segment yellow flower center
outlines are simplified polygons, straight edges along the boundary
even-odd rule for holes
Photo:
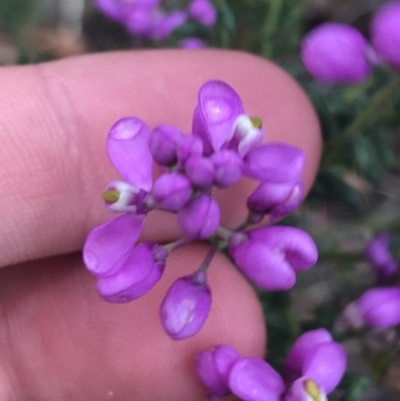
[[[320,399],[320,393],[319,389],[317,385],[313,380],[307,379],[306,381],[305,379],[304,385],[306,392],[310,395],[313,400],[314,401],[319,401]]]
[[[258,128],[262,128],[262,119],[259,117],[258,117],[252,116],[254,117],[250,117],[250,120],[253,126],[253,127]]]
[[[104,192],[103,192],[102,196],[103,200],[110,203],[114,203],[118,201],[120,197],[120,193],[118,191],[114,190],[109,190]]]

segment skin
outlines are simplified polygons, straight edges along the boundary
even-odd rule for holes
[[[0,277],[0,399],[6,401],[102,401],[205,400],[206,391],[196,379],[193,369],[195,356],[201,350],[223,343],[230,344],[247,356],[263,356],[266,340],[265,325],[260,306],[249,284],[224,256],[218,255],[210,265],[209,281],[213,294],[213,307],[208,321],[198,336],[175,343],[162,330],[158,315],[158,308],[170,284],[177,278],[192,272],[199,266],[207,251],[205,244],[191,244],[176,251],[169,258],[165,274],[153,291],[128,305],[112,305],[100,300],[95,290],[95,279],[84,269],[79,252],[89,231],[112,216],[106,212],[100,195],[109,181],[119,178],[117,173],[107,158],[105,144],[108,128],[122,116],[139,116],[151,127],[161,123],[170,123],[189,133],[198,89],[208,79],[221,79],[233,86],[241,96],[247,113],[262,117],[268,141],[279,140],[300,146],[308,156],[304,178],[307,190],[313,181],[320,157],[321,143],[318,121],[308,100],[296,83],[278,67],[262,59],[241,53],[211,50],[193,51],[169,50],[92,55],[34,66],[1,68],[0,73],[0,110],[1,166],[0,207],[2,211]],[[234,228],[246,216],[245,201],[255,184],[243,179],[232,189],[215,192],[223,213],[222,226]],[[181,236],[174,215],[155,212],[148,217],[142,241],[170,241]]]

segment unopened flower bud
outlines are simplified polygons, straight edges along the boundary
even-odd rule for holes
[[[113,181],[107,186],[107,190],[103,194],[103,198],[109,211],[117,213],[129,212],[139,214],[146,214],[150,209],[143,203],[148,195],[148,192],[121,181]]]
[[[388,249],[389,245],[389,235],[386,231],[377,237],[371,240],[368,244],[365,251],[365,255],[368,261],[373,265],[381,279],[386,280],[391,277],[398,269],[397,263],[393,259],[393,258]]]
[[[152,190],[152,194],[156,202],[165,210],[176,211],[186,204],[190,198],[192,193],[192,187],[190,182],[184,175],[177,173],[166,173],[159,177],[155,182]]]
[[[215,184],[221,188],[225,188],[233,185],[238,182],[242,175],[242,168],[243,162],[236,152],[229,150],[222,150],[215,153],[211,156],[211,161],[215,169]]]
[[[185,169],[186,175],[195,186],[202,188],[206,188],[212,186],[214,181],[215,173],[215,169],[213,163],[207,158],[199,156],[193,156],[188,159],[185,165]]]
[[[305,163],[305,156],[303,151],[297,147],[283,143],[275,142],[256,147],[249,151],[244,160],[243,173],[248,176],[263,181],[278,183],[296,182],[300,179]]]
[[[196,359],[196,371],[197,375],[210,392],[212,394],[220,396],[230,394],[229,383],[229,375],[233,366],[240,358],[239,353],[231,347],[226,345],[219,345],[211,351],[204,351],[199,354]]]
[[[287,290],[293,287],[296,281],[296,272],[308,269],[316,263],[318,255],[317,249],[315,244],[311,237],[305,232],[297,228],[282,226],[272,226],[264,228],[253,230],[245,234],[248,237],[240,243],[236,238],[237,235],[243,235],[243,233],[235,234],[231,237],[230,241],[229,252],[237,264],[247,276],[259,286],[264,289],[277,291]]]
[[[201,139],[195,136],[185,136],[178,146],[177,151],[178,159],[182,164],[186,162],[190,157],[201,156],[203,152],[203,145]]]
[[[149,36],[151,34],[153,27],[153,22],[152,9],[140,4],[136,4],[126,16],[124,24],[128,31],[134,35],[145,37]]]
[[[162,246],[151,243],[143,243],[134,247],[126,261],[116,272],[109,276],[99,278],[97,284],[97,289],[101,297],[108,302],[121,303],[129,302],[144,295],[154,287],[161,277],[164,270],[166,260],[168,253]]]
[[[285,386],[281,377],[268,363],[261,359],[257,358],[242,358],[235,363],[230,372],[229,381],[229,386],[232,392],[241,399],[248,401],[280,401],[285,391]]]
[[[365,325],[380,328],[388,328],[396,325],[400,323],[400,288],[396,287],[390,287],[386,288],[375,288],[367,291],[355,302],[347,306],[342,317],[348,325],[355,328],[359,328]]]
[[[393,1],[385,4],[377,11],[373,18],[371,26],[371,37],[374,48],[382,59],[395,69],[400,70],[400,1]]]
[[[304,190],[302,181],[297,182],[281,183],[264,182],[248,197],[247,206],[251,212],[255,212],[269,214],[271,223],[292,212],[297,208],[301,201]]]
[[[215,24],[217,15],[215,8],[210,0],[192,0],[189,6],[189,15],[203,25],[208,27],[212,27]]]
[[[352,84],[361,82],[366,79],[370,72],[370,68],[366,56],[369,49],[368,43],[361,33],[356,29],[348,25],[339,23],[324,23],[313,30],[303,39],[301,56],[304,64],[308,71],[318,80],[330,83],[347,84]]]
[[[218,204],[212,197],[205,195],[200,195],[190,200],[183,208],[178,211],[178,221],[180,227],[186,236],[193,238],[200,238],[205,239],[210,237],[218,228],[220,221],[220,210]]]
[[[163,301],[160,308],[160,316],[162,324],[167,333],[175,340],[181,340],[192,336],[199,332],[203,326],[209,314],[211,306],[211,293],[207,284],[205,271],[199,270],[192,275],[178,279],[173,283]]]
[[[154,160],[159,164],[165,166],[169,166],[175,164],[177,161],[177,149],[178,145],[184,137],[183,133],[175,127],[171,125],[164,124],[156,127],[153,131],[150,136],[149,145],[150,150]]]
[[[198,49],[202,49],[208,46],[207,45],[203,40],[195,37],[191,37],[183,40],[179,43],[179,47],[185,49],[194,49],[192,50]]]

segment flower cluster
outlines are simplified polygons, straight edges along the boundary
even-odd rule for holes
[[[326,395],[333,391],[339,383],[344,373],[346,365],[346,354],[344,348],[339,344],[333,341],[331,335],[324,329],[317,329],[303,334],[297,339],[285,361],[282,376],[277,372],[264,360],[257,358],[241,357],[238,352],[228,345],[219,345],[211,351],[203,351],[196,358],[196,374],[209,391],[209,398],[217,400],[222,396],[233,393],[245,401],[327,401]]]
[[[379,281],[383,286],[367,290],[360,298],[346,307],[343,317],[346,324],[354,328],[359,328],[366,326],[381,328],[389,328],[400,324],[400,287],[396,280],[396,276],[399,266],[394,260],[388,249],[389,241],[389,234],[385,232],[380,235],[369,242],[367,246],[365,254],[367,259],[375,269]]]
[[[264,136],[260,118],[250,117],[244,113],[242,101],[233,88],[221,81],[214,80],[206,83],[200,89],[193,119],[192,135],[186,135],[172,125],[159,125],[152,130],[139,118],[131,117],[121,119],[112,127],[108,136],[107,147],[109,157],[125,181],[113,181],[107,187],[103,195],[106,207],[111,211],[122,215],[97,227],[90,233],[84,246],[83,255],[87,269],[97,277],[97,290],[104,300],[117,303],[129,302],[144,295],[154,287],[162,276],[168,255],[176,248],[194,240],[205,239],[211,244],[210,251],[202,265],[193,274],[179,279],[173,283],[161,305],[160,317],[166,331],[175,341],[197,334],[203,325],[211,309],[211,292],[207,282],[206,270],[217,249],[227,250],[240,269],[261,288],[268,290],[288,290],[295,284],[297,272],[311,267],[317,261],[317,249],[311,237],[300,229],[284,226],[273,226],[245,231],[250,225],[260,222],[267,214],[272,222],[292,212],[299,204],[303,191],[301,175],[305,161],[304,153],[298,148],[284,143],[261,144]],[[247,199],[248,217],[236,230],[232,231],[220,226],[220,208],[212,195],[212,187],[227,188],[237,183],[243,175],[258,180],[259,186]],[[174,213],[184,236],[171,244],[137,243],[144,225],[147,214],[155,209]],[[153,162],[160,166],[162,174],[153,182]]]
[[[169,10],[174,3],[169,0],[96,0],[97,7],[108,17],[122,24],[133,36],[155,41],[162,41],[168,38],[172,33],[176,29],[189,20],[195,21],[200,24],[206,27],[213,27],[216,21],[216,10],[210,0],[191,0],[185,9],[177,9],[173,6],[173,11]],[[182,47],[193,48],[203,47],[203,43],[200,39],[194,38],[188,38],[182,43]]]
[[[328,23],[320,25],[312,31],[303,39],[302,48],[302,59],[308,71],[318,80],[330,83],[348,84],[359,83],[366,79],[374,66],[382,61],[396,70],[400,70],[400,1],[392,1],[382,6],[373,17],[370,28],[372,47],[357,29],[345,24],[337,23]]]

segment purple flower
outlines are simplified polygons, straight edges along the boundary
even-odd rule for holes
[[[302,372],[305,361],[310,352],[320,344],[332,341],[332,335],[326,330],[321,328],[309,331],[302,334],[295,342],[292,347],[290,352],[285,360],[283,371],[284,378],[287,383],[291,383],[302,376]]]
[[[187,177],[189,178],[193,185],[203,188],[211,187],[213,185],[215,174],[215,169],[213,164],[209,158],[198,156],[191,156],[187,161],[185,165],[185,172]]]
[[[317,261],[318,253],[315,243],[309,235],[303,231],[297,228],[281,226],[272,226],[264,228],[253,230],[246,233],[240,233],[234,234],[231,238],[229,248],[229,252],[237,264],[246,275],[260,287],[267,290],[287,290],[293,287],[296,281],[296,272],[307,269],[314,265]]]
[[[160,205],[162,209],[172,211],[177,211],[185,205],[191,197],[192,191],[191,182],[184,175],[177,173],[167,173],[160,176],[155,182],[152,190],[152,194],[156,202]]]
[[[172,125],[163,124],[156,127],[153,131],[150,136],[149,147],[152,155],[155,161],[159,164],[163,166],[169,166],[174,165],[177,161],[177,149],[180,142],[185,138],[183,133]]]
[[[206,281],[206,275],[205,271],[199,270],[192,275],[181,278],[175,281],[170,288],[160,307],[160,316],[162,324],[167,333],[175,340],[181,340],[192,336],[198,333],[203,326],[209,314],[211,306],[211,293]]]
[[[386,231],[377,237],[371,240],[368,244],[365,251],[365,255],[368,261],[375,267],[378,274],[383,280],[386,280],[392,276],[396,272],[398,268],[397,263],[393,259],[390,253],[388,248],[389,244],[389,235]]]
[[[313,30],[303,39],[301,55],[304,64],[308,71],[318,80],[331,83],[351,84],[361,82],[366,79],[370,72],[370,68],[366,56],[369,51],[369,47],[368,43],[361,33],[356,29],[348,25],[337,23],[327,23],[319,26]]]
[[[271,224],[280,218],[292,212],[297,208],[301,201],[304,190],[303,182],[301,180],[296,182],[275,183],[267,182],[262,182],[259,186],[248,199],[247,206],[250,211],[258,213],[269,214]]]
[[[221,150],[213,154],[210,159],[214,167],[215,171],[215,184],[222,188],[226,188],[233,185],[238,182],[242,175],[242,168],[243,162],[237,153],[231,150],[225,149],[227,150]]]
[[[380,328],[386,328],[394,326],[400,323],[400,288],[396,287],[391,287],[389,288],[375,288],[367,291],[355,302],[347,306],[344,312],[343,318],[347,324],[355,328],[359,328],[365,325]]]
[[[133,248],[124,264],[113,274],[106,277],[99,277],[97,284],[97,289],[101,297],[108,302],[120,303],[129,302],[144,295],[154,287],[161,277],[165,267],[165,263],[168,253],[162,246],[150,243],[143,243]]]
[[[217,16],[215,8],[212,3],[208,0],[192,0],[189,6],[189,15],[203,25],[208,27],[212,27],[215,24]]]
[[[145,4],[137,3],[135,6],[126,17],[124,23],[127,30],[133,35],[145,38],[150,38],[153,32],[154,18],[153,14],[154,10]]]
[[[229,374],[234,364],[239,360],[240,356],[238,352],[230,346],[224,345],[220,345],[215,347],[212,351],[204,351],[199,354],[196,359],[196,374],[210,392],[210,395],[215,395],[220,396],[230,394],[229,383]]]
[[[185,136],[178,145],[177,150],[177,154],[179,162],[183,164],[191,157],[202,156],[203,152],[203,144],[201,140],[197,137],[193,136]]]
[[[241,99],[234,89],[222,81],[212,80],[206,83],[200,88],[198,98],[198,104],[194,112],[192,132],[196,136],[200,137],[203,142],[205,155],[209,155],[214,151],[219,151],[231,134],[232,129],[236,120],[243,112],[243,107]]]
[[[229,379],[229,387],[233,393],[245,401],[280,401],[285,391],[285,385],[280,375],[266,362],[258,358],[242,358],[235,363],[230,372]]]
[[[330,333],[323,329],[317,329],[304,333],[297,339],[285,361],[284,368],[284,376],[287,383],[292,385],[290,390],[286,395],[283,401],[293,401],[326,400],[326,394],[329,394],[339,383],[345,371],[346,365],[346,353],[343,347],[339,344],[333,341]]]
[[[178,211],[178,221],[180,227],[187,237],[194,238],[205,239],[210,237],[218,228],[220,221],[220,210],[216,201],[211,197],[207,195],[200,195],[190,200],[183,208]]]
[[[194,37],[190,37],[183,40],[179,43],[179,47],[183,49],[191,49],[195,50],[196,49],[201,49],[207,47],[206,43],[202,40],[198,38]]]
[[[303,151],[298,147],[278,142],[274,142],[257,147],[249,151],[244,160],[243,173],[248,176],[265,182],[266,181],[273,183],[281,183],[298,182],[305,165],[305,156]]]
[[[185,23],[187,19],[187,14],[183,11],[175,11],[168,14],[159,17],[159,21],[155,24],[154,31],[154,38],[158,40],[164,40],[168,38],[173,32],[176,29]]]
[[[144,224],[145,214],[134,215],[128,211],[127,213],[97,227],[89,235],[83,248],[83,258],[88,270],[99,276],[106,276],[114,273],[123,265],[130,255],[141,233]],[[111,129],[107,141],[107,148],[109,157],[114,165],[133,190],[137,192],[144,191],[148,193],[152,185],[152,171],[153,161],[148,146],[150,130],[142,120],[135,118],[125,118],[118,121]]]
[[[400,1],[393,1],[385,4],[376,12],[372,21],[371,28],[371,36],[373,45],[379,56],[391,66],[396,69],[400,69]]]

